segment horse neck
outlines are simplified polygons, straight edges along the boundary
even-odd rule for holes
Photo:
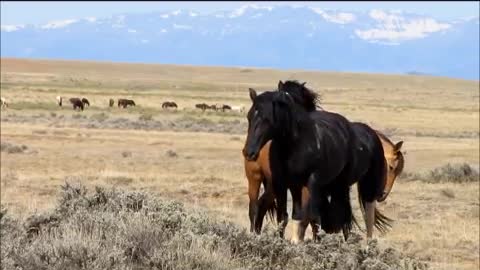
[[[274,141],[280,145],[282,145],[281,152],[286,155],[290,155],[296,151],[304,151],[300,146],[304,145],[313,139],[314,141],[316,136],[315,129],[315,125],[314,121],[310,118],[308,112],[300,112],[296,117],[296,121],[297,126],[295,132],[292,127],[292,129],[287,129],[286,133],[282,132],[281,127],[279,131],[275,132],[273,138],[272,136],[272,141]]]

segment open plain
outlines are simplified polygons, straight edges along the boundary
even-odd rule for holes
[[[101,186],[154,193],[162,197],[177,200],[194,209],[201,208],[220,219],[228,220],[245,228],[249,227],[247,187],[241,152],[247,131],[246,113],[201,111],[195,108],[195,103],[242,105],[249,109],[248,87],[261,91],[275,89],[278,80],[297,79],[321,94],[323,109],[339,112],[351,120],[365,122],[384,132],[395,142],[403,139],[406,162],[404,176],[398,179],[389,198],[378,206],[385,214],[395,220],[392,230],[384,235],[376,235],[380,246],[392,247],[429,263],[432,269],[479,269],[479,256],[479,180],[459,181],[428,179],[429,172],[448,164],[467,163],[477,171],[479,162],[479,82],[427,76],[347,73],[241,68],[206,67],[14,59],[2,58],[1,63],[1,96],[8,100],[9,106],[1,110],[1,203],[11,214],[20,219],[52,208],[64,182],[79,182],[88,187]],[[82,112],[74,111],[68,101],[70,97],[87,97],[92,105]],[[132,98],[138,106],[123,109],[108,106],[109,98]],[[176,101],[178,110],[162,110],[163,101]],[[356,198],[356,188],[352,188],[357,219],[361,219]],[[55,96],[65,97],[61,108],[56,104]],[[266,227],[274,227],[268,221]]]

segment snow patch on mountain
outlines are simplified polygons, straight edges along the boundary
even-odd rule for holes
[[[356,16],[354,14],[350,13],[343,12],[333,13],[330,14],[326,12],[319,8],[311,8],[311,10],[320,15],[327,21],[339,24],[346,24],[354,22],[356,20]]]
[[[41,29],[54,29],[63,28],[69,25],[77,22],[77,20],[73,19],[68,19],[66,20],[52,21],[44,25],[40,26]]]
[[[377,22],[374,28],[364,30],[356,29],[355,34],[362,39],[371,42],[384,42],[396,44],[401,41],[424,38],[428,34],[446,30],[452,27],[450,24],[437,22],[434,18],[410,18],[408,19],[395,13],[387,13],[381,10],[373,10],[369,12],[369,16]]]

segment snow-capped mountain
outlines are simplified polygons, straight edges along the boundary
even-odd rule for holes
[[[55,58],[205,65],[242,66],[392,73],[428,74],[479,80],[479,17],[465,18],[452,21],[444,21],[429,17],[397,11],[372,10],[364,13],[325,10],[306,7],[247,5],[235,10],[203,14],[190,10],[181,10],[143,14],[129,14],[117,15],[106,18],[89,18],[54,21],[41,25],[1,25],[1,57]]]

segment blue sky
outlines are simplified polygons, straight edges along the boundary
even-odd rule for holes
[[[474,16],[479,16],[479,1],[424,2],[407,1],[389,2],[379,2],[375,1],[363,2],[268,2],[239,1],[212,2],[207,1],[201,2],[187,2],[183,1],[171,2],[83,2],[76,1],[60,2],[29,2],[1,1],[1,24],[36,24],[45,23],[52,20],[75,19],[91,16],[96,17],[104,17],[115,14],[124,13],[143,13],[155,11],[167,11],[177,9],[192,9],[202,13],[208,13],[220,10],[227,10],[234,9],[246,4],[277,5],[302,5],[318,7],[328,9],[336,9],[348,11],[365,11],[376,8],[379,9],[390,9],[401,10],[423,15],[428,15],[440,19],[451,19]]]

